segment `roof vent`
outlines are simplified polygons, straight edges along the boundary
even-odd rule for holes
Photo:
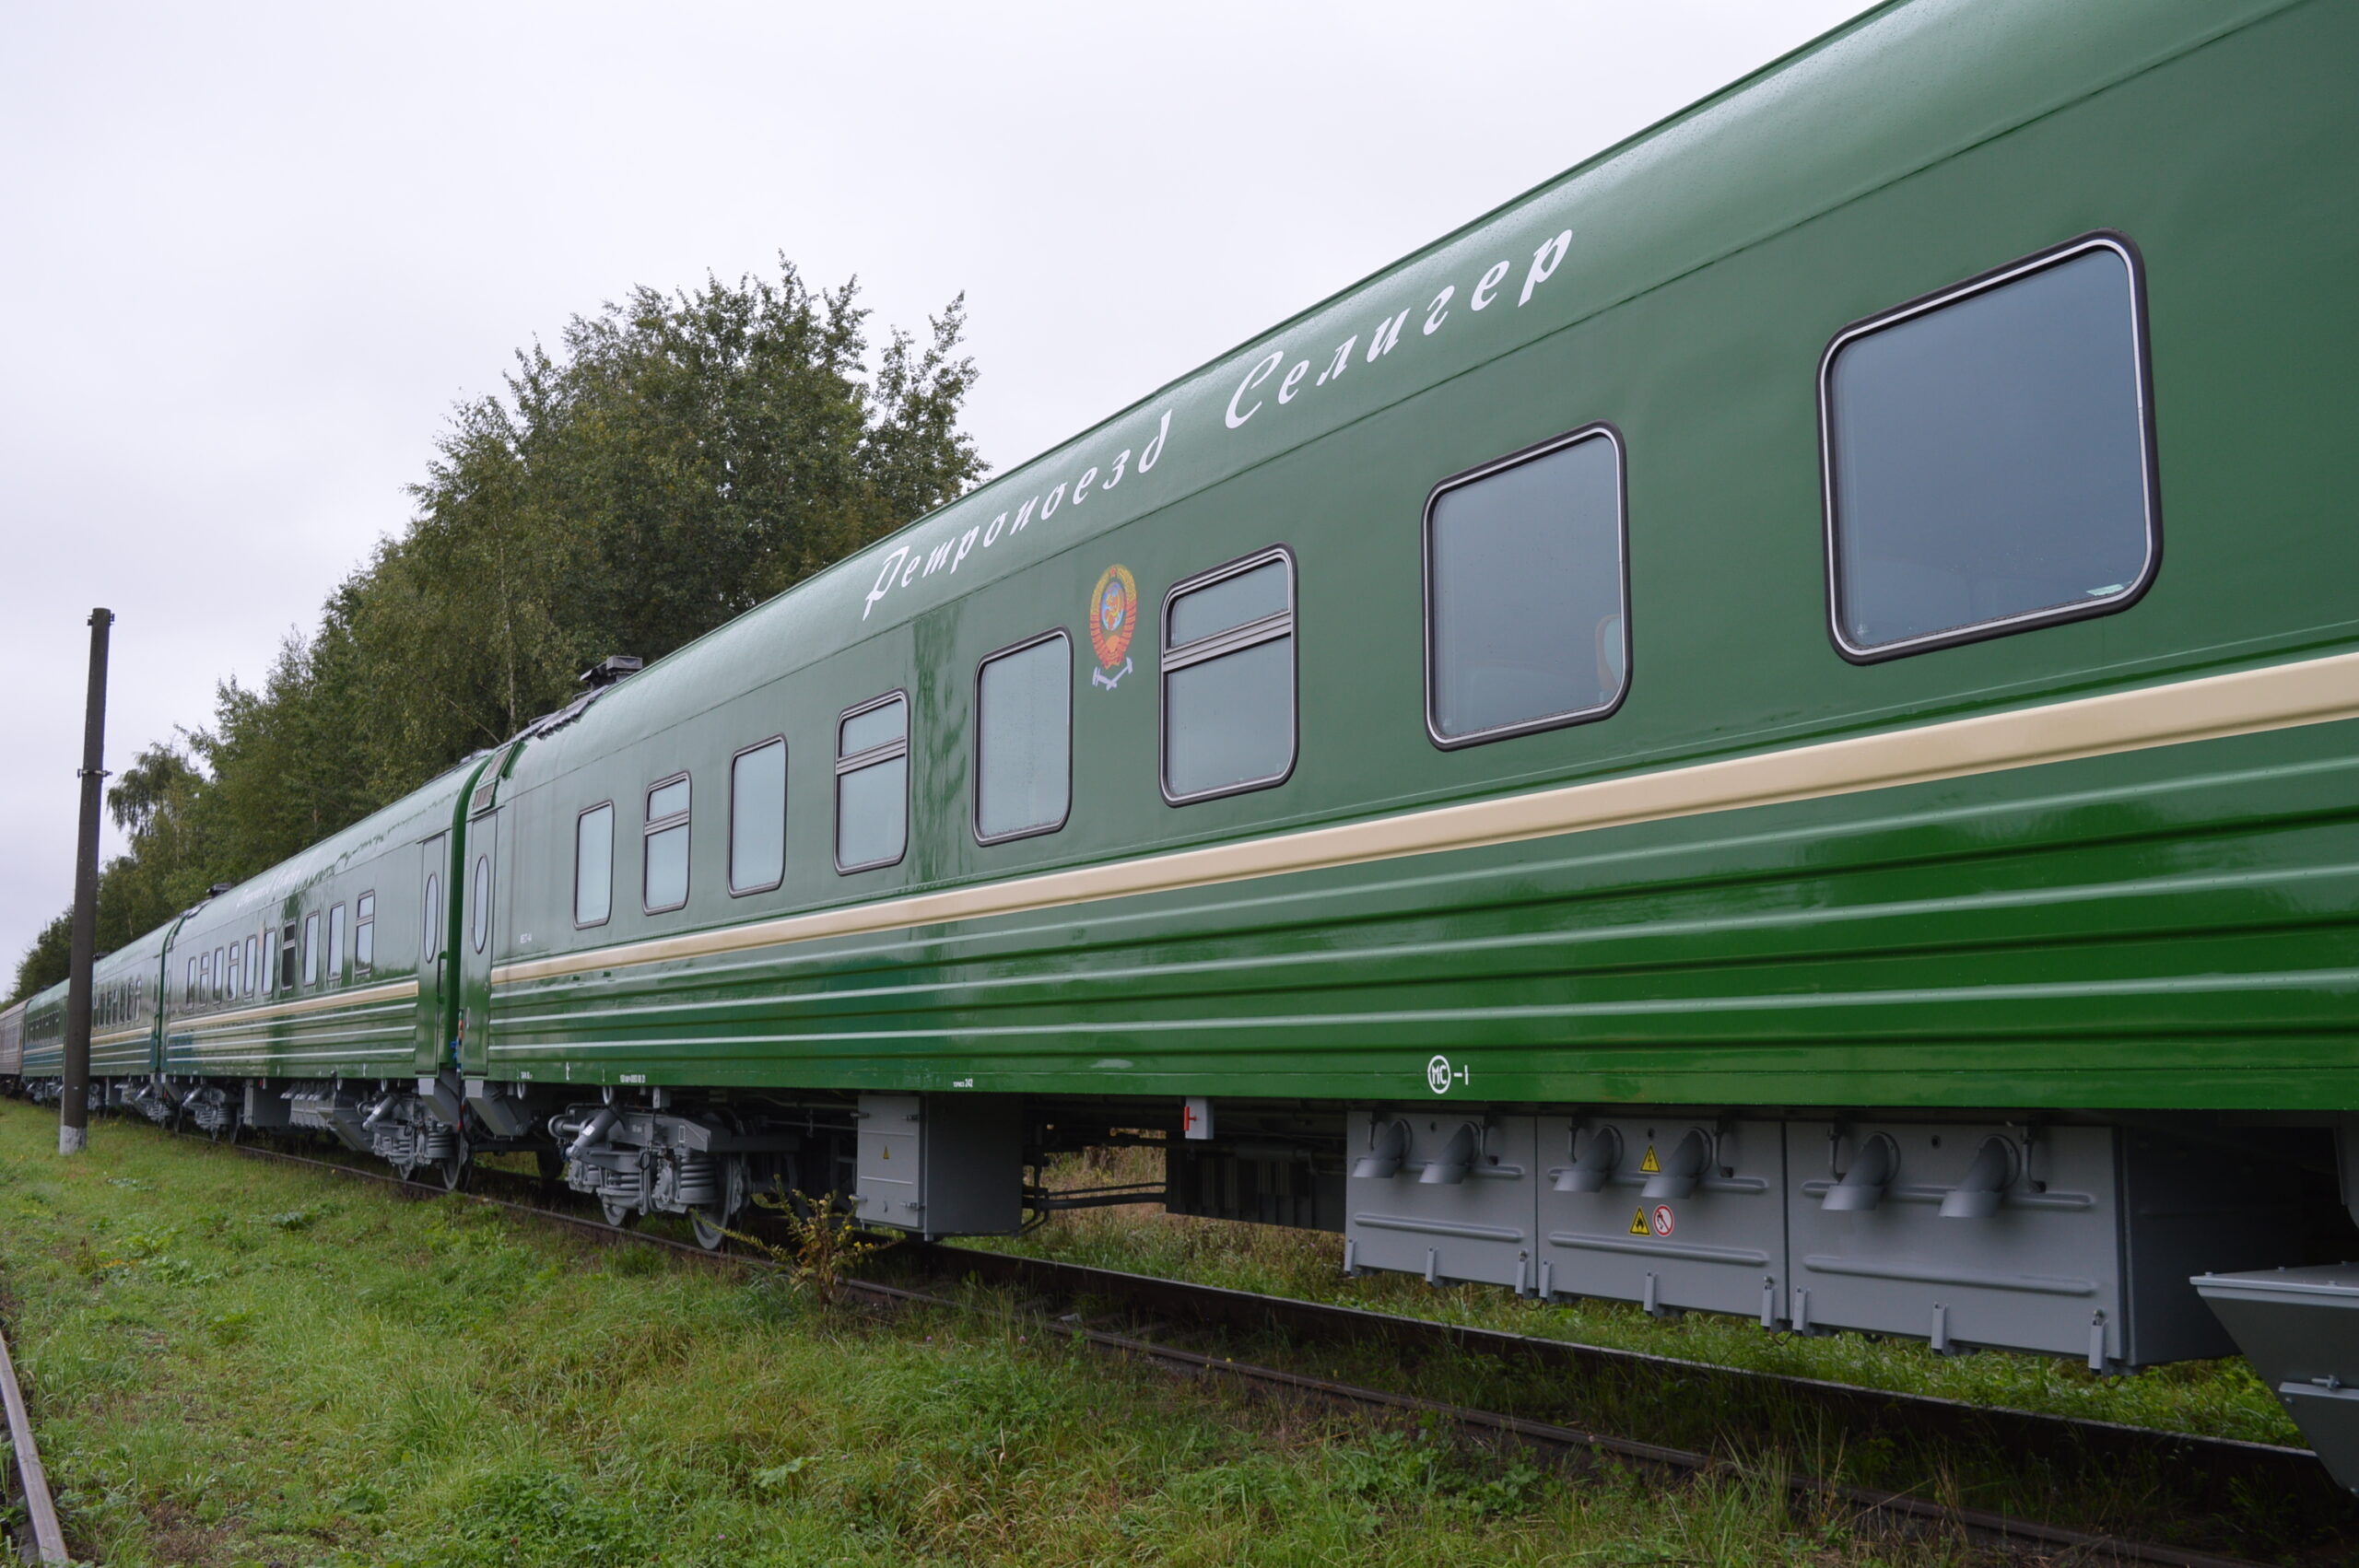
[[[637,656],[615,655],[602,661],[579,677],[581,683],[594,689],[607,687],[641,670],[645,661]]]
[[[218,897],[229,892],[234,884],[225,882],[213,883],[209,888],[207,897]]]

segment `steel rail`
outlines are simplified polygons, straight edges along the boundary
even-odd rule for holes
[[[1864,1515],[1886,1515],[1925,1528],[1960,1532],[2006,1549],[2036,1548],[2072,1554],[2081,1560],[2147,1563],[2162,1568],[2264,1568],[2249,1560],[2091,1533],[1931,1501],[1911,1494],[1755,1469],[1724,1457],[1246,1363],[1045,1317],[1043,1330],[1206,1377],[1221,1377],[1379,1411],[1433,1416],[1461,1429],[1573,1453],[1599,1453],[1689,1473],[1778,1480],[1792,1494],[1833,1499]],[[776,1268],[769,1260],[740,1250],[706,1250],[692,1243],[611,1226],[601,1218],[405,1179],[397,1175],[234,1141],[229,1147],[247,1157],[312,1168],[380,1185],[421,1200],[446,1197],[557,1224],[608,1241],[649,1245],[708,1265]],[[1473,1345],[1488,1339],[1624,1359],[1632,1363],[1710,1372],[1730,1371],[1700,1363],[1504,1334],[1058,1263],[1047,1267],[1089,1281],[1092,1293],[1104,1293],[1108,1281],[1137,1281],[1162,1289],[1147,1293],[1161,1301],[1222,1301],[1225,1308],[1201,1320],[1227,1321],[1240,1305],[1262,1311],[1308,1306],[1350,1322],[1444,1329]],[[1999,1414],[2070,1429],[2082,1426],[2147,1435],[2191,1450],[2249,1450],[2317,1463],[2309,1453],[2014,1411]],[[845,1280],[843,1288],[880,1305],[970,1311],[951,1298],[873,1281]],[[1982,1407],[1766,1375],[1733,1374],[1780,1386],[1796,1384],[1881,1399],[1917,1400],[1974,1412]],[[922,1244],[909,1250],[920,1258],[947,1254],[962,1267],[979,1258],[1038,1268],[1042,1261]],[[1022,1282],[1012,1270],[1002,1281]]]
[[[2329,1516],[2353,1507],[2311,1450],[2025,1410],[1710,1363],[1045,1259],[938,1244],[915,1244],[896,1250],[916,1254],[932,1272],[962,1272],[983,1281],[1070,1298],[1099,1297],[1186,1321],[1247,1330],[1276,1328],[1293,1339],[1347,1345],[1382,1342],[1414,1353],[1461,1352],[1578,1375],[1621,1373],[1672,1377],[1763,1402],[1781,1396],[1828,1412],[1862,1435],[1882,1432],[1927,1440],[1989,1445],[2068,1469],[2138,1468],[2169,1475],[2209,1505],[2231,1502],[2238,1492],[2296,1500]]]
[[[1083,1329],[1095,1343],[1209,1374],[1235,1377],[1376,1409],[1437,1416],[1457,1426],[1568,1451],[1602,1453],[1702,1474],[1766,1479],[1764,1471],[1692,1451],[1233,1361],[1109,1334]],[[1837,1499],[1864,1514],[1895,1515],[1938,1528],[1957,1529],[2008,1547],[2032,1546],[2180,1568],[2258,1568],[2245,1560],[2090,1534],[1983,1511],[1935,1504],[1907,1493],[1826,1481],[1789,1472],[1781,1479],[1794,1494]]]
[[[0,1403],[4,1401],[13,1459],[21,1485],[38,1558],[41,1562],[64,1564],[71,1562],[32,1430],[29,1415],[5,1335],[0,1333]]]

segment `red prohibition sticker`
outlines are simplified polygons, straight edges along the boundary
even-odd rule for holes
[[[1672,1235],[1675,1227],[1675,1219],[1672,1209],[1667,1205],[1658,1205],[1652,1210],[1651,1222],[1652,1230],[1657,1236],[1667,1237]]]

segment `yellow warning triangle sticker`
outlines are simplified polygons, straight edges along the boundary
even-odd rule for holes
[[[1661,1168],[1654,1146],[1649,1144],[1639,1166],[1640,1172],[1646,1174],[1660,1174]]]
[[[1652,1232],[1643,1208],[1635,1211],[1629,1229],[1629,1234],[1635,1235],[1650,1235]]]

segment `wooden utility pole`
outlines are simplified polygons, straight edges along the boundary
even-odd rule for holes
[[[109,608],[92,610],[83,763],[79,775],[81,790],[64,1055],[59,1148],[61,1156],[80,1153],[87,1143],[88,1109],[100,824],[104,773],[102,766],[109,636],[113,615]]]

